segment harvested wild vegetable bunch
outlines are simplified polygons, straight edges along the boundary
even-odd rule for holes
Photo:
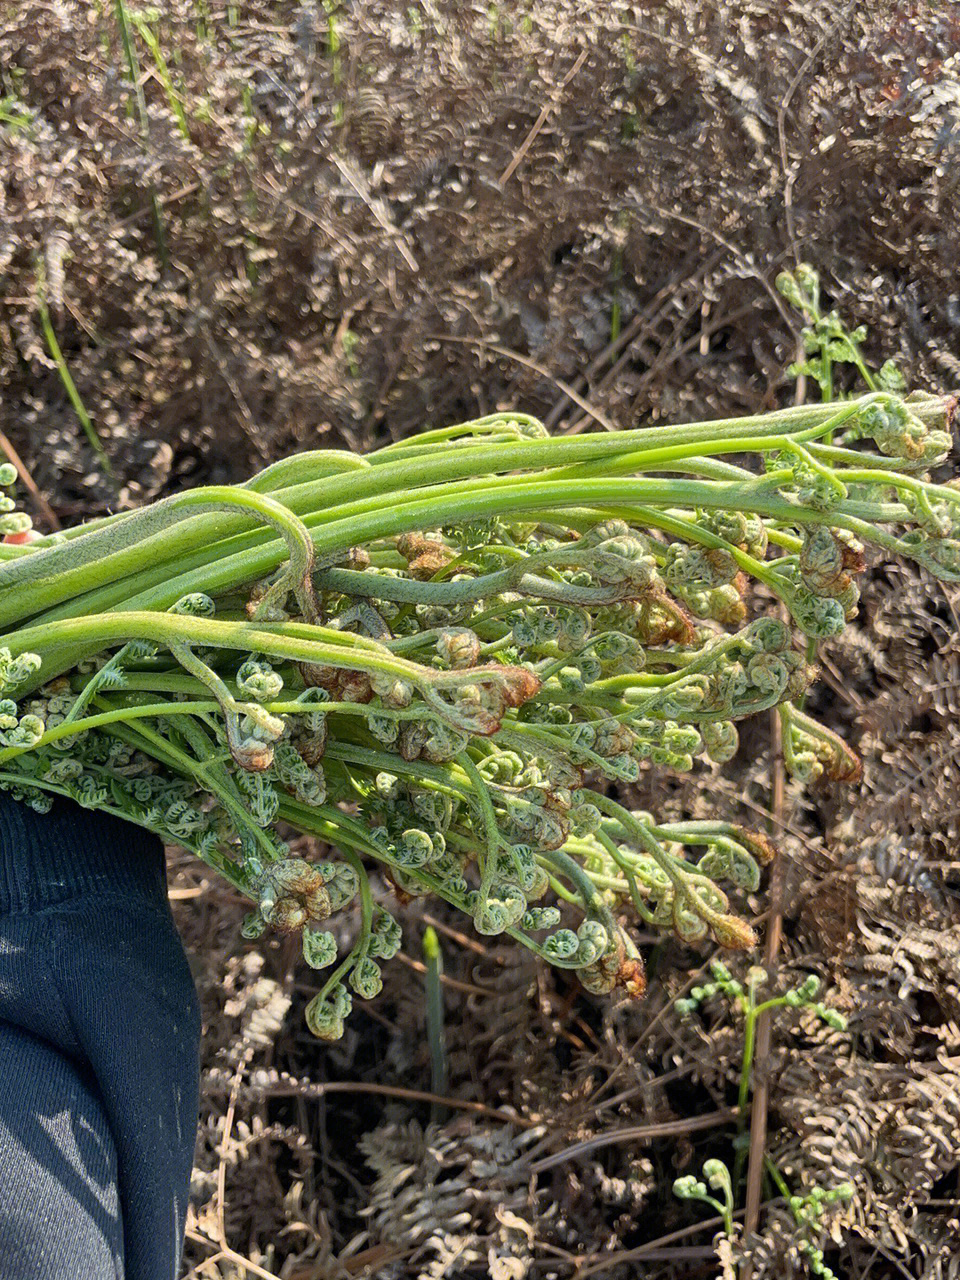
[[[737,720],[779,705],[788,764],[803,778],[857,776],[856,755],[799,707],[814,671],[796,633],[815,641],[837,634],[855,612],[866,547],[912,559],[946,580],[960,581],[960,491],[931,483],[925,473],[948,454],[953,399],[876,390],[856,398],[739,419],[550,439],[538,421],[509,412],[421,435],[362,457],[327,451],[303,453],[271,466],[244,485],[203,488],[0,553],[0,785],[39,808],[57,793],[129,819],[193,850],[254,902],[245,931],[301,930],[307,963],[332,972],[307,1013],[311,1028],[326,1039],[339,1036],[354,993],[368,999],[381,988],[380,963],[398,950],[399,925],[373,898],[368,874],[377,865],[402,895],[436,895],[468,914],[481,934],[506,933],[551,963],[573,969],[591,991],[642,990],[643,972],[630,921],[739,949],[754,945],[753,930],[730,906],[728,890],[753,891],[772,851],[763,836],[722,821],[662,822],[617,803],[601,784],[633,782],[645,766],[689,771],[699,755],[723,763],[737,751]],[[292,829],[326,841],[338,855],[315,864],[292,856],[280,833]],[[356,943],[342,959],[325,922],[357,899]],[[4,527],[22,533],[24,520],[7,500]],[[769,613],[779,599],[794,627]]]

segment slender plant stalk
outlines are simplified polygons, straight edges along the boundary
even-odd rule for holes
[[[141,82],[141,73],[132,31],[130,15],[124,0],[115,0],[115,10],[128,76],[134,95],[142,138],[145,146],[149,144],[150,132],[149,118]],[[165,229],[156,187],[151,183],[149,198],[155,237],[162,265],[165,270],[169,264]]]
[[[431,926],[426,926],[423,937],[423,951],[425,967],[426,1000],[425,1005],[428,1043],[430,1048],[431,1070],[431,1091],[440,1096],[447,1096],[449,1081],[444,1026],[444,1007],[442,981],[443,963],[442,952],[436,930]],[[445,1109],[434,1103],[432,1117],[435,1123],[442,1123]]]
[[[144,15],[130,12],[127,17],[135,26],[138,33],[150,52],[171,110],[177,122],[180,133],[185,140],[190,141],[190,132],[182,97],[175,87],[157,35]]]
[[[49,312],[41,282],[38,292],[38,306],[41,323],[50,355],[54,361],[65,390],[85,434],[107,474],[114,477],[115,473],[101,441],[77,389],[60,347]]]

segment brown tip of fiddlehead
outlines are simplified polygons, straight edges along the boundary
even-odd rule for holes
[[[307,687],[320,687],[328,691],[332,701],[366,704],[371,701],[374,695],[368,674],[364,672],[329,666],[323,666],[307,663],[298,663],[298,669]]]
[[[541,686],[541,680],[535,673],[521,667],[500,666],[495,668],[503,680],[502,692],[505,705],[515,708],[528,701],[539,693]],[[474,671],[481,672],[492,668],[476,667]]]
[[[946,400],[944,407],[944,429],[948,431],[952,429],[960,397],[951,394]]]
[[[327,738],[327,730],[325,721],[322,727],[318,732],[296,737],[293,741],[293,745],[304,762],[311,768],[315,768],[321,761],[325,753]]]
[[[636,633],[642,644],[655,647],[668,642],[691,643],[695,636],[695,629],[693,621],[683,608],[665,592],[647,593],[637,601],[634,622]]]
[[[630,998],[639,999],[644,993],[647,986],[647,980],[643,961],[638,957],[625,959],[620,966],[616,978],[616,985],[624,990]]]
[[[760,866],[770,865],[777,855],[777,849],[771,840],[763,833],[752,829],[738,828],[737,838],[748,850]]]
[[[389,884],[395,898],[400,905],[405,906],[415,901],[415,896],[402,887],[395,878],[390,867],[383,866],[381,869],[385,879]]]
[[[322,921],[330,915],[334,905],[323,874],[320,868],[301,859],[284,859],[270,868],[260,899],[260,909],[263,919],[280,932],[294,932],[310,921]]]
[[[311,663],[298,663],[298,669],[307,687],[319,687],[331,691],[335,684],[338,673],[336,668],[328,666],[323,666]]]
[[[791,704],[784,704],[785,726],[791,734],[790,742],[785,741],[785,751],[789,767],[791,747],[795,755],[798,749],[812,752],[823,773],[832,780],[854,785],[862,780],[863,768],[861,758],[836,732],[807,715]]]
[[[758,938],[754,929],[745,921],[736,916],[726,915],[711,921],[710,926],[716,940],[722,947],[733,950],[751,950],[757,946]]]
[[[401,536],[397,542],[397,550],[408,561],[408,571],[413,578],[419,581],[429,581],[455,558],[454,553],[442,542],[425,537],[422,533],[409,533]]]
[[[862,780],[863,774],[862,758],[837,735],[836,742],[837,750],[831,753],[825,764],[825,772],[830,779],[853,785],[857,784]]]
[[[230,744],[231,755],[238,766],[247,772],[263,772],[270,768],[274,759],[274,750],[272,744],[252,738],[248,738],[237,744]]]

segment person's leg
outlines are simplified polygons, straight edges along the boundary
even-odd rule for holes
[[[95,896],[50,912],[46,919],[54,962],[54,977],[99,1088],[117,1151],[127,1280],[175,1280],[181,1248],[197,1124],[199,1060],[199,1018],[191,976],[164,897],[162,904]]]
[[[8,1024],[0,1024],[0,1278],[6,1280],[119,1280],[123,1275],[123,1236],[118,1196],[116,1149],[102,1103],[69,1060],[34,1035]]]
[[[193,983],[167,904],[162,848],[157,840],[131,825],[63,803],[41,817],[0,795],[0,1027],[17,1029],[45,1047],[95,1100],[108,1129],[116,1171],[123,1267],[102,1272],[103,1280],[175,1280],[178,1271],[196,1126],[199,1062],[199,1014]],[[49,1127],[49,1109],[58,1103],[24,1089],[13,1075],[8,1090],[0,1090],[0,1127],[26,1112],[36,1123],[20,1127],[33,1136]],[[24,1146],[0,1140],[0,1183],[30,1180],[33,1166]],[[27,1194],[20,1217],[22,1228],[42,1237],[46,1224]],[[51,1280],[46,1271],[7,1270],[0,1251],[0,1280]],[[62,1215],[86,1212],[82,1197],[70,1204],[65,1191]],[[63,1274],[101,1280],[101,1272],[79,1267]],[[51,1139],[44,1150],[52,1162],[62,1143]],[[0,1218],[9,1211],[0,1197]]]

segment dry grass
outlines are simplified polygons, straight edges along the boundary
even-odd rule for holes
[[[864,6],[769,0],[517,4],[168,0],[156,30],[167,73],[137,35],[144,117],[131,90],[112,1],[6,0],[0,17],[0,427],[37,482],[38,524],[132,504],[192,483],[240,479],[263,460],[324,442],[359,446],[517,403],[564,431],[752,409],[782,400],[797,334],[770,285],[798,253],[817,264],[835,301],[923,386],[957,382],[960,95],[960,22],[949,5],[877,2]],[[317,1046],[300,1026],[310,979],[282,939],[253,949],[238,937],[242,907],[201,868],[174,855],[172,887],[206,1010],[205,1090],[185,1276],[214,1278],[464,1277],[713,1276],[712,1224],[671,1198],[672,1178],[730,1150],[730,1127],[696,1127],[735,1099],[740,1036],[720,1008],[695,1026],[678,1023],[670,1004],[704,959],[668,943],[655,952],[655,980],[642,1006],[609,1005],[490,943],[444,932],[451,1113],[441,1119],[402,1091],[430,1091],[420,973],[400,965],[339,1046]],[[824,1247],[841,1277],[956,1277],[960,1020],[956,604],[901,570],[872,578],[858,631],[828,654],[818,709],[861,746],[867,765],[862,794],[786,795],[783,970],[818,970],[852,1019],[849,1033],[825,1033],[802,1020],[777,1026],[772,1047],[768,1149],[796,1188],[853,1177],[858,1194]],[[708,778],[710,796],[756,824],[770,805],[770,760],[763,722],[744,735],[740,774]],[[799,1268],[785,1211],[765,1193],[758,1234],[747,1241],[755,1276],[787,1277]],[[107,476],[85,438],[42,330],[44,299],[67,367],[117,475]],[[643,780],[662,812],[701,816],[704,776]],[[412,963],[423,921],[412,907],[404,923]]]

